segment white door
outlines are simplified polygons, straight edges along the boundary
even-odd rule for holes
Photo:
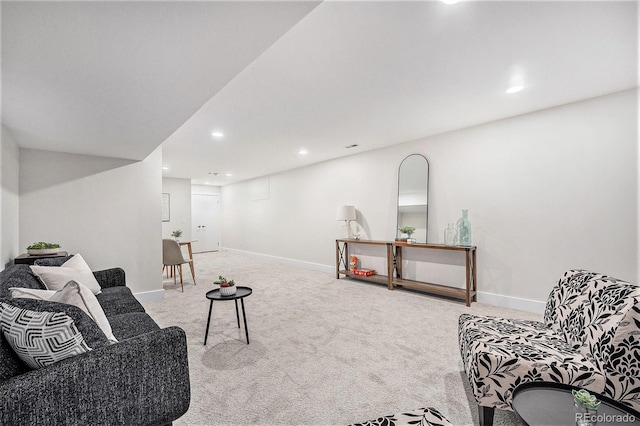
[[[192,248],[195,253],[211,251],[217,251],[219,248],[219,214],[220,208],[218,195],[192,194]]]

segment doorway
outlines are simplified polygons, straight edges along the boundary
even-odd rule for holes
[[[192,244],[194,253],[217,251],[219,250],[219,218],[220,212],[219,195],[207,194],[192,194],[191,199],[192,225]]]

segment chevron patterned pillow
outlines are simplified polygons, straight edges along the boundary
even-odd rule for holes
[[[14,305],[0,300],[0,327],[4,337],[21,360],[31,368],[36,369],[44,367],[70,357],[85,353],[93,348],[89,345],[94,343],[94,348],[102,345],[106,339],[103,333],[97,339],[89,334],[86,339],[80,330],[83,326],[79,327],[74,318],[63,311],[53,309],[49,310],[31,309]],[[49,303],[53,306],[60,304],[50,302],[30,301],[34,302]]]

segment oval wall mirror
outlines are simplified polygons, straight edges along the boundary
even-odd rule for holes
[[[418,154],[414,154],[405,158],[400,164],[398,176],[397,230],[397,238],[400,240],[410,238],[417,243],[427,243],[428,216],[428,177],[429,167],[427,159],[423,156]],[[411,235],[400,231],[401,228],[416,228]]]

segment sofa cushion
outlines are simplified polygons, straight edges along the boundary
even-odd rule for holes
[[[104,288],[101,293],[96,296],[105,313],[108,318],[115,315],[136,312],[145,312],[144,308],[137,300],[128,287],[122,286]]]
[[[36,289],[47,289],[44,285],[30,270],[29,265],[23,264],[18,264],[16,265],[12,265],[0,272],[0,298],[11,298],[9,287],[20,287]]]
[[[60,303],[39,300],[18,298],[9,300],[5,299],[0,301],[0,326],[3,336],[21,360],[30,367],[35,369],[47,366],[59,361],[109,344],[106,337],[93,321],[81,310],[77,307]]]
[[[93,319],[111,342],[118,342],[114,336],[109,322],[104,312],[95,295],[85,286],[74,281],[69,281],[62,289],[57,291],[16,288],[11,288],[11,294],[14,298],[18,297],[49,301],[70,304],[81,309]]]
[[[109,318],[113,332],[117,339],[122,340],[126,339],[161,329],[148,314],[139,312],[116,315]]]
[[[47,266],[31,265],[32,272],[38,276],[49,290],[59,290],[71,280],[81,283],[91,290],[94,294],[98,294],[102,290],[93,273],[80,254],[77,254],[60,266]]]
[[[29,371],[29,368],[24,364],[13,350],[8,342],[4,337],[2,332],[0,332],[0,382]]]
[[[462,358],[475,397],[479,405],[489,407],[511,410],[512,393],[516,386],[529,382],[543,381],[564,383],[587,389],[601,394],[605,386],[605,377],[592,359],[588,359],[541,322],[462,314],[459,319],[459,339]]]
[[[73,257],[73,255],[67,255],[69,256],[59,257],[45,258],[39,259],[34,262],[35,265],[44,266],[60,266]]]

